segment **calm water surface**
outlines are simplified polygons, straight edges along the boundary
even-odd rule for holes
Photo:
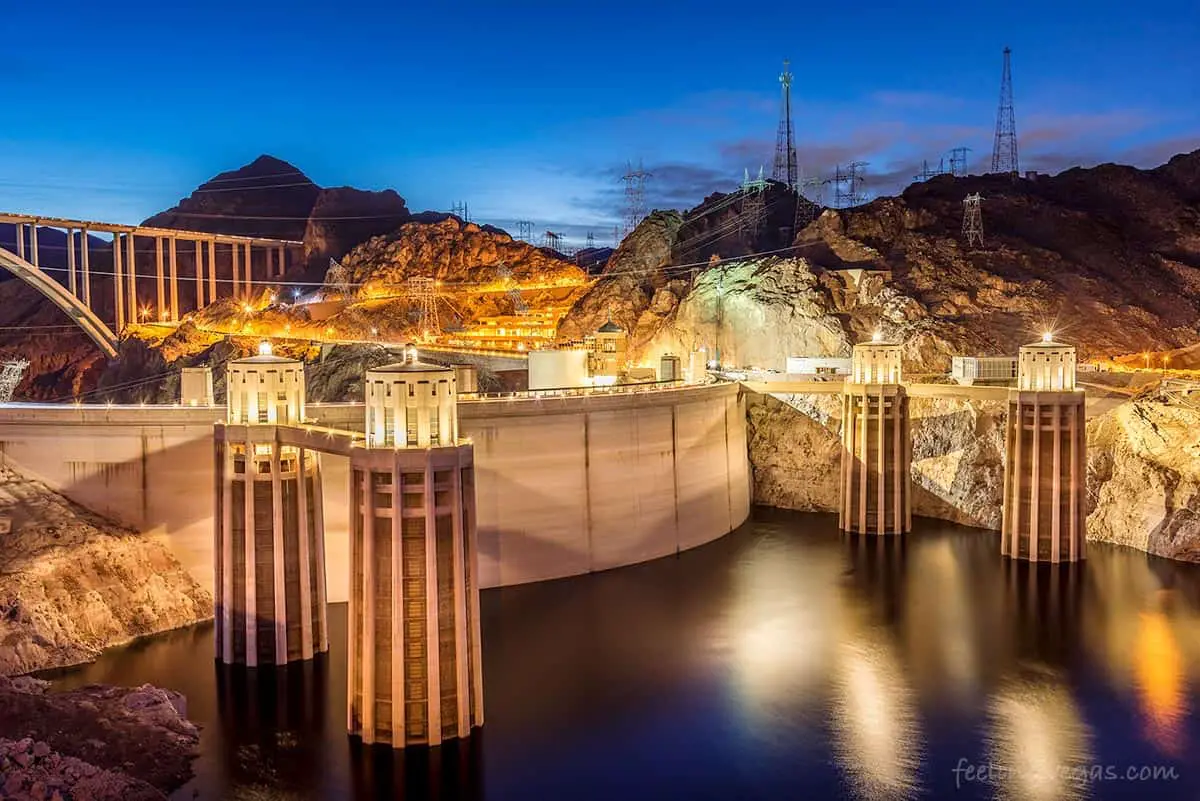
[[[930,798],[935,799],[1200,798],[1200,716],[1196,712],[1200,657],[1200,570],[1124,549],[1092,546],[1085,566],[1058,569],[1007,563],[1001,560],[997,535],[923,520],[903,542],[842,538],[832,516],[757,511],[752,522],[723,540],[676,558],[585,577],[482,593],[486,727],[467,743],[404,754],[354,746],[345,734],[345,604],[331,607],[332,653],[312,663],[281,670],[228,670],[214,664],[211,624],[160,636],[108,654],[92,665],[58,674],[58,685],[155,683],[187,694],[190,716],[204,727],[196,779],[177,796],[219,799],[339,799],[344,798],[631,799]]]

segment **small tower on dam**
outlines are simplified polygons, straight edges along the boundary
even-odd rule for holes
[[[1042,341],[1021,347],[1018,359],[1018,385],[1009,393],[1001,554],[1029,561],[1063,562],[1083,560],[1085,553],[1085,525],[1084,508],[1086,461],[1085,396],[1076,386],[1076,352],[1073,346],[1058,342],[1047,332]]]
[[[229,362],[226,373],[227,420],[215,426],[216,653],[221,662],[251,666],[276,665],[309,658],[328,649],[324,545],[320,467],[316,452],[280,442],[280,427],[300,425],[304,417],[305,389],[303,362],[274,355],[268,343],[261,344],[258,355]]]
[[[365,380],[366,443],[351,451],[351,570],[348,687],[348,730],[366,743],[383,743],[399,748],[411,745],[436,745],[448,739],[467,737],[483,720],[475,496],[472,445],[458,438],[456,374],[453,368],[418,363],[415,346],[408,345],[402,362],[368,370]]]
[[[854,345],[851,373],[843,391],[841,489],[839,509],[839,527],[846,532],[864,534],[902,534],[911,530],[910,468],[911,450],[907,394],[901,383],[901,349],[899,344],[884,342],[877,331],[871,342]]]

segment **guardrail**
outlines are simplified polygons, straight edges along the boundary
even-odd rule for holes
[[[686,384],[681,380],[668,381],[642,382],[629,384],[595,387],[570,387],[500,392],[490,392],[458,393],[458,401],[475,401],[505,399],[555,398],[566,397],[605,396],[654,392],[689,386],[704,386],[704,384]]]

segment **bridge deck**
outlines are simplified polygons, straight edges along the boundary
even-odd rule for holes
[[[251,237],[180,229],[86,221],[36,215],[17,214],[0,212],[0,223],[36,225],[42,227],[82,230],[93,232],[130,234],[137,236],[182,239],[190,241],[213,241],[219,244],[247,244],[261,246],[281,246],[298,247],[303,246],[303,241],[274,239],[259,237]]]

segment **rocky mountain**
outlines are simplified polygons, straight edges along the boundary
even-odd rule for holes
[[[1028,180],[1002,176],[940,177],[852,210],[827,210],[797,233],[792,245],[779,255],[736,258],[747,246],[736,226],[709,223],[707,215],[738,215],[728,196],[714,196],[669,226],[660,212],[648,217],[614,255],[613,262],[638,264],[633,282],[623,270],[592,288],[563,323],[568,336],[590,328],[611,308],[615,319],[633,334],[634,357],[652,362],[661,351],[720,346],[732,363],[782,369],[787,355],[838,355],[876,328],[905,342],[907,367],[918,372],[946,371],[952,354],[1010,354],[1048,328],[1079,346],[1082,358],[1110,357],[1146,351],[1184,355],[1200,338],[1200,154],[1197,150],[1153,170],[1107,165]],[[961,236],[964,196],[978,192],[983,196],[984,245],[969,247]],[[709,254],[707,261],[680,260],[683,253]],[[707,231],[707,250],[696,248],[698,230]]]

